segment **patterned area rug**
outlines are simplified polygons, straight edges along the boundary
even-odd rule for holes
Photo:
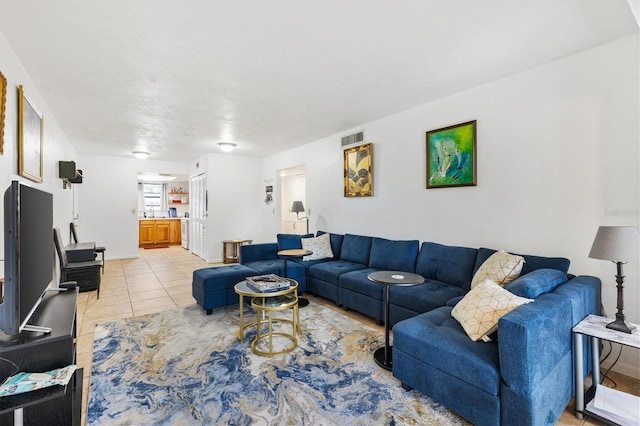
[[[236,335],[239,319],[237,306],[217,309],[209,317],[198,306],[96,325],[87,421],[88,425],[122,424],[293,425],[380,425],[415,424],[446,425],[467,424],[464,420],[415,391],[406,392],[391,373],[377,366],[371,353],[383,343],[384,333],[315,303],[299,310],[303,334],[298,339],[298,347],[290,353],[272,358],[257,356],[249,348],[255,334],[255,327],[247,328],[244,343],[238,342]],[[255,314],[246,307],[245,320]]]

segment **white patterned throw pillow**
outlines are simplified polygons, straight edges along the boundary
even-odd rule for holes
[[[333,253],[331,248],[330,239],[330,234],[326,233],[314,238],[302,238],[301,240],[303,249],[309,250],[313,252],[313,254],[303,257],[303,261],[311,260],[315,260],[329,258],[333,258]]]
[[[471,283],[471,290],[480,283],[488,279],[493,281],[501,286],[505,285],[519,277],[525,262],[524,257],[511,254],[504,251],[498,251],[492,255],[483,263],[474,276]]]
[[[503,316],[520,306],[534,301],[533,300],[517,296],[504,289],[496,283],[490,280],[484,280],[466,294],[462,300],[456,304],[451,313],[451,314],[461,325],[470,338],[474,341],[482,340],[486,341],[491,340],[486,337],[497,329],[499,319]]]

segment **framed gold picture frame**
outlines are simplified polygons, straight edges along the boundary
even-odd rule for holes
[[[5,118],[6,102],[6,96],[7,80],[4,75],[0,71],[0,155],[3,155],[4,137]]]
[[[22,85],[19,85],[19,129],[18,133],[19,145],[19,175],[36,182],[43,182],[43,126],[44,122],[43,117],[30,98],[27,94]]]
[[[373,190],[373,143],[366,144],[344,150],[344,197],[357,197],[372,196]]]

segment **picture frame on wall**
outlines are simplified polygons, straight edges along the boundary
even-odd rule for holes
[[[477,186],[477,122],[475,120],[426,132],[426,189],[453,187]]]
[[[43,117],[30,98],[21,84],[19,87],[19,150],[18,154],[19,162],[19,175],[36,182],[43,182],[43,127],[44,121]]]
[[[6,96],[7,80],[5,76],[0,71],[0,155],[3,155],[4,139],[5,116],[6,106]]]
[[[372,196],[373,192],[373,143],[366,144],[350,148],[344,150],[344,197],[361,197]]]

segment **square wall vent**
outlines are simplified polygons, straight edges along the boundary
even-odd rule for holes
[[[365,141],[364,140],[363,133],[363,131],[350,135],[342,137],[341,142],[341,146],[345,148],[345,146]]]

